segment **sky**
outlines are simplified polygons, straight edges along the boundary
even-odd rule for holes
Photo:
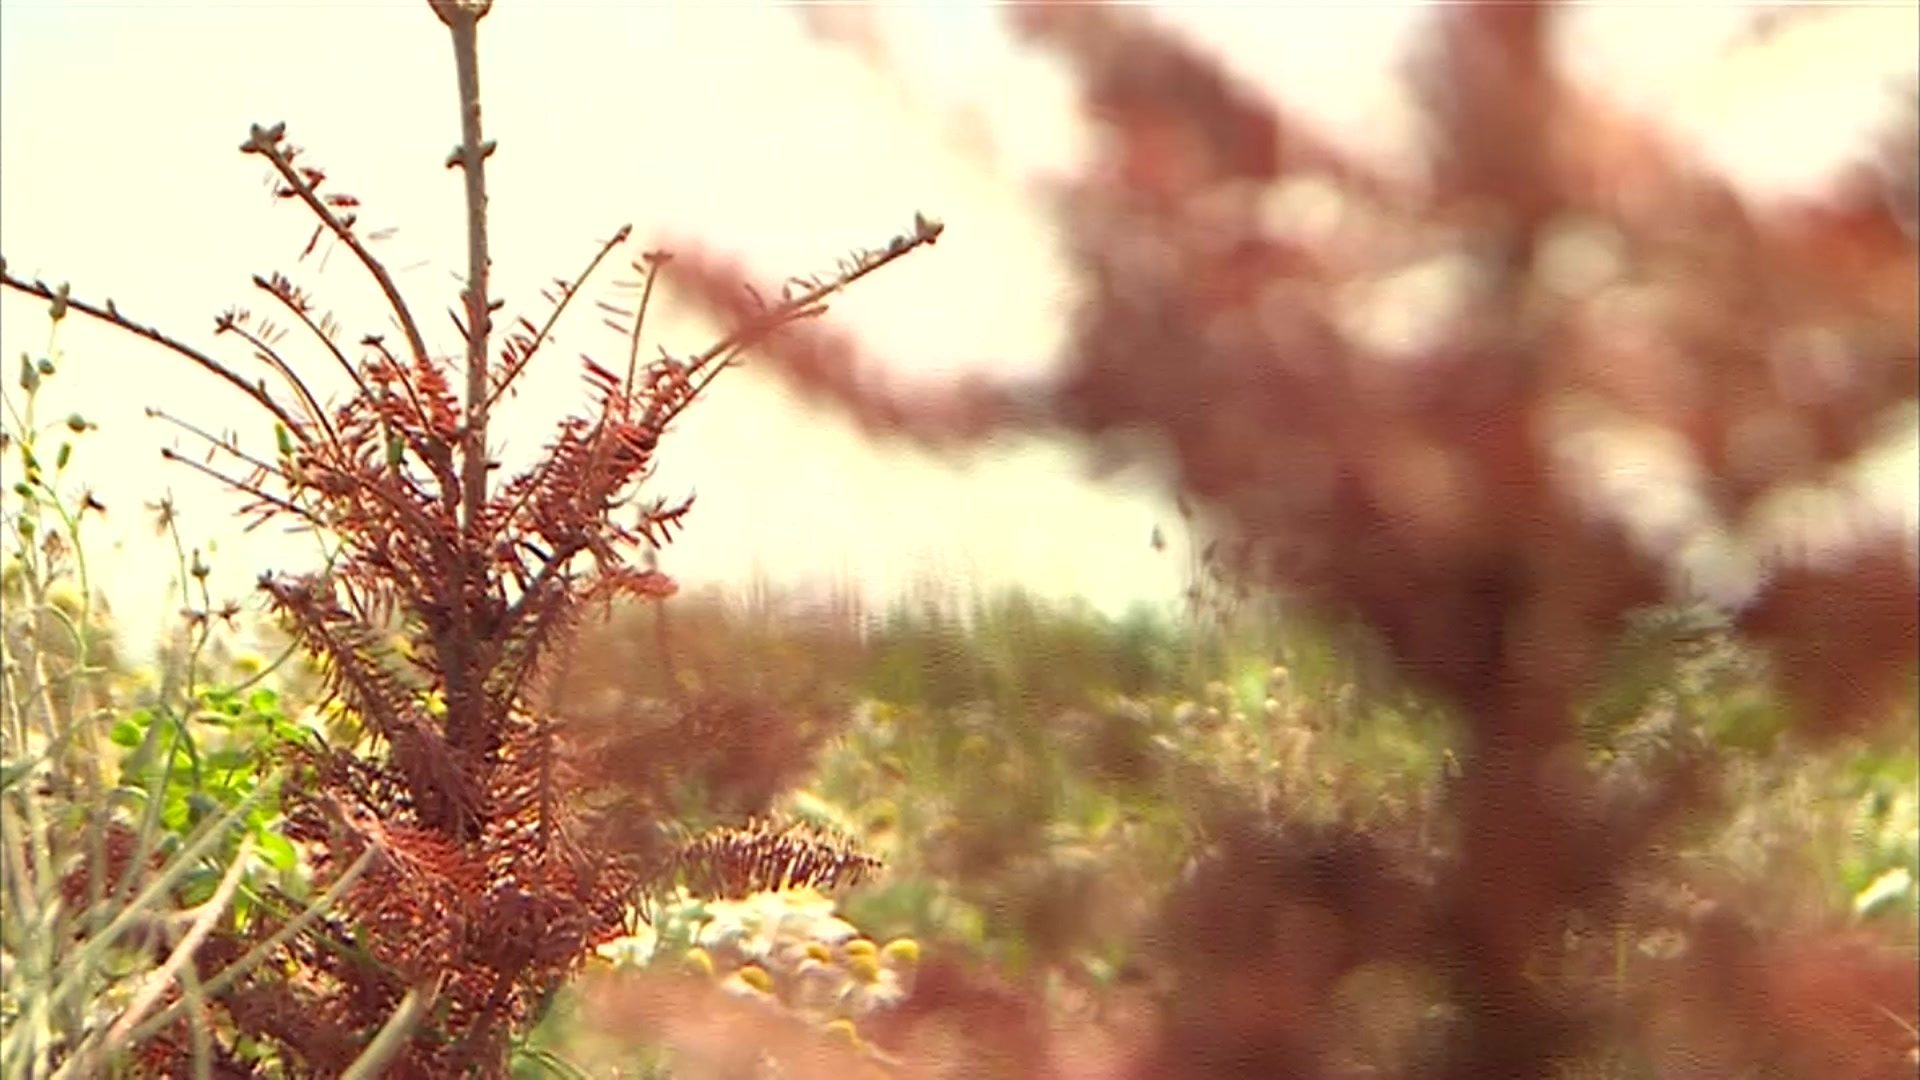
[[[941,242],[859,285],[829,315],[908,381],[968,372],[1031,375],[1055,364],[1074,287],[1037,185],[1068,175],[1087,148],[1064,73],[1008,39],[989,5],[921,2],[870,9],[898,74],[881,75],[807,34],[796,8],[780,6],[499,2],[481,27],[481,73],[490,159],[495,287],[510,315],[536,310],[539,287],[576,269],[623,222],[642,238],[692,240],[743,259],[768,279],[826,269],[850,246],[883,244],[922,211],[948,223]],[[384,318],[344,251],[296,262],[311,219],[270,197],[261,163],[237,152],[250,123],[281,121],[338,188],[361,197],[366,230],[394,230],[376,245],[441,351],[459,347],[442,307],[454,303],[463,258],[459,177],[441,166],[458,128],[447,34],[420,0],[351,3],[9,2],[0,6],[0,245],[15,272],[40,275],[208,346],[215,314],[234,304],[265,310],[249,276],[283,269],[309,288],[357,333]],[[931,580],[966,589],[1018,584],[1115,613],[1134,603],[1172,603],[1185,583],[1176,514],[1148,468],[1093,480],[1079,451],[1039,443],[1001,444],[950,461],[863,440],[838,418],[808,411],[750,367],[729,377],[665,440],[656,493],[696,492],[696,511],[662,565],[687,583],[857,584],[875,601]],[[1862,144],[1890,73],[1912,69],[1920,19],[1912,5],[1860,5],[1773,45],[1717,57],[1744,19],[1739,5],[1585,7],[1562,43],[1570,69],[1626,106],[1649,113],[1765,198],[1803,198]],[[142,410],[154,404],[207,427],[272,438],[235,395],[168,353],[76,318],[60,328],[61,373],[49,383],[46,416],[78,411],[101,426],[76,449],[74,470],[111,509],[92,547],[116,611],[141,626],[170,611],[171,548],[155,538],[141,505],[171,491],[188,545],[216,544],[215,592],[243,598],[259,569],[311,564],[312,539],[234,529],[234,497],[157,454],[179,436]],[[1183,5],[1159,15],[1353,152],[1389,163],[1412,160],[1418,121],[1395,72],[1425,13],[1389,5]],[[496,430],[510,462],[526,459],[582,390],[572,356],[619,346],[590,316],[575,321]],[[48,349],[43,305],[0,296],[0,356]],[[685,353],[711,336],[699,319],[670,307],[654,316],[658,343]],[[1176,543],[1163,554],[1147,542],[1158,524]]]

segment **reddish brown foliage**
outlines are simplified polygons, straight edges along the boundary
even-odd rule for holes
[[[461,170],[467,197],[469,273],[456,323],[466,348],[465,386],[457,388],[387,271],[356,232],[357,197],[319,190],[328,178],[285,138],[284,125],[254,126],[240,149],[273,169],[278,197],[305,205],[325,234],[356,256],[388,302],[405,344],[397,356],[380,336],[363,337],[350,357],[332,320],[283,274],[253,283],[313,339],[352,385],[342,404],[325,404],[280,350],[285,334],[268,319],[237,308],[218,318],[216,333],[241,338],[278,381],[279,390],[118,311],[0,271],[0,281],[164,345],[246,396],[274,421],[279,453],[268,458],[181,424],[211,444],[207,462],[165,453],[245,494],[254,523],[277,519],[322,532],[339,546],[325,574],[262,577],[260,586],[298,641],[322,663],[329,690],[370,736],[366,745],[300,747],[282,800],[291,836],[305,846],[319,890],[371,856],[320,933],[283,944],[278,963],[254,968],[219,1005],[242,1033],[276,1042],[292,1069],[337,1076],[410,992],[426,992],[428,1024],[401,1051],[390,1076],[505,1075],[507,1038],[596,945],[621,933],[634,891],[679,868],[751,877],[771,866],[799,881],[857,877],[871,862],[839,845],[758,829],[708,836],[678,855],[622,814],[653,826],[688,759],[658,752],[663,738],[694,749],[740,813],[758,812],[801,767],[825,726],[796,724],[761,700],[684,702],[666,723],[619,748],[663,765],[630,776],[577,770],[578,756],[606,748],[591,730],[562,734],[541,709],[554,654],[587,602],[669,597],[674,584],[635,556],[668,541],[690,504],[637,500],[666,429],[742,350],[792,322],[824,313],[824,301],[846,285],[937,239],[942,226],[923,217],[878,251],[858,251],[778,305],[737,308],[728,335],[699,355],[640,360],[646,306],[666,256],[652,252],[633,262],[635,297],[601,305],[625,340],[625,362],[612,368],[585,358],[588,410],[565,420],[535,466],[493,483],[488,414],[522,375],[594,268],[629,236],[622,227],[575,281],[560,283],[543,324],[519,319],[492,356],[484,163],[495,147],[480,134],[475,35],[488,3],[432,3],[451,32],[462,100],[462,140],[448,164]],[[204,950],[208,963],[230,962],[280,928],[266,916]],[[618,782],[629,794],[623,804],[588,812],[590,788]]]
[[[1766,509],[1788,485],[1831,484],[1894,407],[1913,402],[1920,365],[1920,283],[1910,190],[1849,185],[1822,207],[1763,215],[1641,128],[1585,97],[1548,62],[1549,6],[1457,5],[1440,12],[1420,82],[1435,132],[1428,186],[1372,175],[1301,135],[1283,114],[1133,11],[1052,4],[1016,8],[1015,25],[1076,70],[1102,150],[1060,206],[1085,289],[1064,376],[1040,393],[977,384],[912,396],[894,392],[846,339],[805,331],[766,349],[771,367],[877,429],[942,443],[1012,425],[1043,425],[1094,441],[1146,431],[1170,451],[1181,490],[1208,503],[1235,536],[1246,573],[1372,626],[1406,678],[1456,705],[1473,743],[1456,799],[1460,848],[1434,881],[1382,914],[1371,890],[1397,890],[1363,859],[1324,885],[1245,871],[1261,858],[1222,850],[1170,910],[1212,911],[1207,945],[1192,943],[1142,1075],[1327,1075],[1337,1070],[1329,1026],[1334,986],[1369,963],[1402,963],[1439,975],[1461,1016],[1431,1067],[1453,1077],[1546,1076],[1628,1022],[1597,995],[1551,991],[1528,974],[1567,912],[1608,912],[1646,857],[1646,839],[1693,795],[1687,770],[1659,778],[1664,795],[1630,808],[1605,801],[1571,760],[1573,710],[1625,613],[1673,595],[1684,537],[1649,531],[1568,457],[1576,438],[1632,422],[1671,432],[1700,468],[1698,528],[1718,528],[1757,551],[1759,571],[1732,596],[1745,628],[1769,644],[1809,737],[1872,730],[1910,686],[1916,633],[1912,539],[1897,527],[1863,520],[1838,545],[1762,530]],[[1731,939],[1702,964],[1768,989],[1765,1005],[1723,999],[1673,1038],[1712,1059],[1813,1070],[1861,1022],[1876,964],[1852,953],[1829,956],[1846,974],[1811,979],[1800,956]],[[1438,254],[1458,263],[1462,297],[1428,340],[1392,351],[1355,332],[1348,297]],[[1262,215],[1266,191],[1300,175],[1340,183],[1344,221],[1317,238],[1275,234]],[[1599,229],[1620,254],[1618,269],[1602,288],[1568,288],[1551,259],[1579,229]],[[1867,1074],[1910,1067],[1892,1036],[1845,1058]],[[717,265],[694,278],[721,312],[735,310],[733,277]],[[1911,1019],[1910,993],[1875,999]],[[1212,947],[1234,962],[1200,973]]]

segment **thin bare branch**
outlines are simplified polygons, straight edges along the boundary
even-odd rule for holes
[[[325,434],[329,442],[338,448],[339,438],[327,416],[324,408],[293,369],[269,342],[235,320],[225,320],[224,329],[239,336],[255,347],[257,357],[272,367],[295,392],[307,410],[315,426]]]
[[[427,349],[419,327],[386,267],[366,248],[352,228],[317,193],[312,183],[296,169],[283,145],[284,123],[263,127],[257,124],[252,127],[249,139],[241,145],[241,152],[265,156],[293,193],[300,198],[331,232],[354,253],[373,278],[390,306],[415,358],[422,362],[427,360]]]
[[[613,237],[604,242],[585,268],[569,285],[563,286],[563,290],[544,323],[539,327],[535,335],[506,366],[486,401],[489,412],[529,364],[540,347],[545,344],[553,328],[572,301],[601,263],[612,250],[630,237],[631,224],[621,226]]]
[[[275,298],[317,338],[353,382],[360,395],[371,399],[373,395],[355,367],[334,341],[332,336],[312,319],[310,309],[304,301],[304,294],[299,293],[289,280],[277,274],[271,279],[256,274],[253,278],[254,285]]]
[[[162,332],[155,327],[135,322],[120,313],[110,300],[99,306],[69,296],[63,299],[69,308],[159,344],[224,380],[263,407],[290,429],[300,427],[292,415],[258,383],[251,383],[214,358]],[[15,277],[0,267],[0,285],[53,302],[61,294],[39,279],[28,281]]]
[[[310,511],[284,498],[270,494],[258,486],[228,475],[203,463],[196,461],[168,448],[162,448],[161,453],[163,460],[180,463],[254,499],[306,521],[315,527],[325,529],[328,524]]]
[[[144,412],[148,417],[164,421],[202,440],[218,449],[264,473],[273,474],[278,472],[276,467],[241,450],[231,438],[219,437],[186,420],[157,407],[147,407]]]
[[[623,391],[624,395],[631,396],[634,378],[638,367],[638,356],[643,336],[645,319],[661,267],[671,258],[667,255],[659,252],[650,252],[643,256],[646,273],[640,299],[631,330],[628,363]]]

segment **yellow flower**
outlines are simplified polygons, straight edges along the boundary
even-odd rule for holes
[[[773,979],[765,969],[753,964],[748,964],[739,969],[737,974],[742,981],[763,993],[772,994],[774,987]]]
[[[888,961],[899,966],[916,966],[920,961],[920,945],[914,939],[902,937],[890,941],[882,951],[882,956]]]
[[[834,1037],[842,1041],[851,1048],[858,1049],[863,1045],[853,1021],[846,1018],[837,1018],[824,1025],[824,1030]]]
[[[687,951],[683,958],[683,963],[694,973],[709,977],[715,975],[715,964],[710,954],[703,948],[695,947]]]

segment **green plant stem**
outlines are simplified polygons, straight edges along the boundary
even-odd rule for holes
[[[220,916],[226,912],[252,852],[252,837],[246,837],[212,896],[192,911],[183,913],[191,918],[191,925],[164,962],[145,976],[132,1001],[103,1036],[82,1044],[55,1075],[55,1080],[65,1076],[86,1075],[127,1042],[130,1032],[139,1019],[154,1007],[160,996],[185,968]]]

